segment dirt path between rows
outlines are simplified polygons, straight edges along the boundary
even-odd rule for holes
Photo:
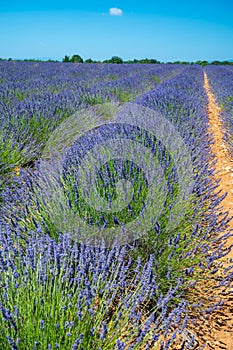
[[[206,91],[208,98],[208,106],[209,126],[209,130],[213,135],[214,143],[212,147],[212,151],[216,156],[217,163],[215,167],[217,172],[216,179],[221,179],[219,186],[223,193],[227,192],[226,198],[221,202],[221,206],[223,206],[226,211],[229,211],[229,215],[233,217],[233,158],[229,151],[227,146],[224,140],[224,130],[220,114],[221,111],[216,102],[213,94],[211,91],[207,76],[204,71],[204,87]],[[233,228],[233,219],[230,223],[231,230]],[[233,257],[233,250],[231,253],[231,257]]]
[[[216,163],[215,167],[216,171],[215,180],[220,180],[218,190],[228,194],[220,204],[224,211],[228,211],[230,217],[233,216],[233,159],[224,140],[224,129],[220,114],[221,111],[216,102],[210,87],[207,75],[204,71],[204,87],[208,97],[208,103],[209,131],[213,136],[212,152],[216,158]],[[203,326],[202,334],[206,332],[205,336],[207,345],[204,349],[219,350],[223,349],[228,350],[233,350],[233,287],[231,289],[232,294],[220,295],[224,302],[222,309],[213,313],[208,321]],[[224,259],[223,263],[227,268],[229,259],[233,257],[233,249]],[[229,237],[228,246],[233,245],[233,239]],[[233,229],[233,220],[231,220],[229,224],[229,229]]]

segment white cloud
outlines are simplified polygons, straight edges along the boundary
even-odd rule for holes
[[[123,12],[121,9],[117,8],[110,8],[109,10],[109,14],[112,16],[120,16],[124,13]]]

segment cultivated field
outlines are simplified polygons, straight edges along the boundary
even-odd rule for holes
[[[122,350],[127,349],[233,349],[233,285],[232,222],[233,208],[233,66],[212,66],[164,64],[90,64],[1,61],[0,66],[0,328],[0,349]]]

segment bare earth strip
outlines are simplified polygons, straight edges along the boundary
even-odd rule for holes
[[[201,280],[195,287],[190,297],[194,296],[198,300],[199,297],[207,302],[206,306],[210,305],[211,297],[215,296],[216,300],[222,300],[223,304],[221,308],[211,313],[208,317],[200,312],[197,318],[192,322],[188,322],[187,329],[194,336],[195,344],[188,349],[193,350],[197,350],[201,349],[208,350],[233,350],[233,284],[229,287],[220,287],[216,285],[217,282],[215,278],[212,280],[207,277],[207,280]],[[222,213],[229,212],[229,217],[233,217],[233,159],[224,140],[224,127],[220,116],[221,110],[217,104],[214,96],[211,90],[206,73],[204,71],[204,86],[208,99],[207,109],[209,121],[209,133],[212,137],[211,153],[216,162],[215,167],[216,172],[213,181],[219,181],[218,193],[221,189],[221,195],[227,192],[227,195],[220,204],[219,208]],[[222,258],[222,267],[220,272],[231,266],[230,259],[233,259],[233,248],[228,254]],[[187,340],[183,333],[182,338],[178,337],[175,343],[172,343],[171,350],[183,350],[187,348],[181,345],[182,342]],[[226,251],[233,243],[233,237],[229,237],[227,243]],[[227,232],[233,230],[233,218],[229,223]]]
[[[213,94],[211,91],[206,73],[204,73],[204,85],[208,98],[208,106],[209,130],[213,137],[212,153],[216,156],[216,166],[215,164],[216,171],[216,180],[220,179],[219,188],[223,193],[227,193],[227,195],[220,205],[224,210],[229,212],[229,217],[233,216],[233,159],[224,140],[224,128],[221,120],[220,113],[221,111],[216,102]],[[206,349],[220,349],[233,350],[233,288],[232,289],[232,293],[221,296],[224,302],[223,308],[218,312],[216,311],[211,317],[209,321],[205,326],[204,329],[208,334],[210,341],[208,341]],[[233,250],[225,258],[225,265],[227,268],[229,259],[233,257]],[[231,220],[229,224],[229,229],[233,229],[233,220]],[[229,247],[233,243],[233,239],[231,237],[228,243]]]

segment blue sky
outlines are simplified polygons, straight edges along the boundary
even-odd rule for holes
[[[64,55],[80,54],[84,59],[90,58],[102,60],[117,55],[124,59],[143,58],[155,58],[165,62],[169,61],[182,60],[194,61],[199,59],[216,60],[233,59],[233,0],[210,1],[200,0],[191,1],[159,0],[148,1],[136,0],[91,0],[87,1],[71,0],[64,1],[54,0],[0,0],[0,57],[20,59],[26,58],[55,59],[61,60]]]

